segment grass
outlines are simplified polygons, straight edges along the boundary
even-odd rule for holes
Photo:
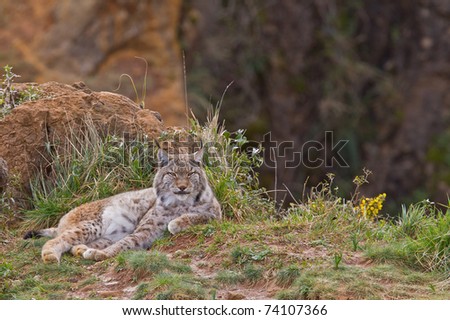
[[[27,241],[17,240],[21,230],[2,224],[0,248],[0,299],[128,298],[143,299],[195,299],[224,298],[231,290],[244,291],[246,297],[289,299],[449,299],[450,213],[436,208],[432,203],[425,201],[402,208],[397,220],[388,220],[376,215],[368,217],[361,214],[357,191],[349,200],[337,195],[331,175],[302,200],[292,204],[285,210],[278,209],[259,185],[254,168],[262,162],[257,146],[250,152],[243,152],[248,143],[242,130],[231,134],[219,124],[217,112],[202,126],[193,118],[188,134],[206,145],[205,170],[224,212],[224,220],[197,226],[175,236],[168,235],[158,240],[150,251],[129,251],[100,263],[87,262],[65,254],[60,265],[44,265],[40,258],[40,250],[46,239]],[[54,225],[63,214],[75,206],[127,190],[151,186],[153,175],[152,144],[140,137],[124,142],[121,138],[97,132],[90,119],[86,119],[85,131],[77,132],[69,128],[66,140],[48,142],[47,149],[50,155],[47,165],[51,170],[43,170],[31,184],[33,208],[24,212],[22,226],[35,228]],[[162,141],[173,139],[173,133],[163,133]]]
[[[300,276],[300,269],[297,265],[293,264],[287,267],[282,269],[278,271],[276,281],[277,279],[277,284],[284,287],[289,286]]]
[[[418,232],[417,238],[411,241],[408,246],[410,253],[414,255],[419,264],[426,270],[439,270],[450,273],[450,215],[448,211],[446,214],[440,213],[437,214],[436,218],[423,225]]]
[[[259,186],[258,175],[254,168],[262,165],[261,146],[250,146],[249,142],[245,136],[245,130],[239,130],[233,133],[228,132],[224,127],[224,125],[219,123],[219,109],[216,112],[210,113],[207,121],[205,125],[201,125],[195,117],[191,122],[191,134],[205,143],[206,152],[205,161],[205,170],[212,185],[213,190],[222,207],[225,217],[232,218],[238,221],[251,218],[258,219],[258,217],[270,215],[274,213],[274,204],[267,199],[265,190]],[[251,151],[245,153],[243,149]]]
[[[231,253],[231,259],[234,264],[236,264],[240,265],[245,264],[251,261],[259,261],[264,260],[267,255],[270,254],[270,250],[266,248],[263,247],[259,248],[253,247],[255,248],[242,247],[238,246],[232,250]]]
[[[244,288],[250,293],[261,285],[274,287],[272,297],[280,299],[425,299],[446,299],[450,288],[445,273],[438,268],[432,270],[425,265],[417,263],[422,256],[417,252],[429,252],[423,249],[436,247],[423,244],[423,235],[429,235],[446,226],[444,216],[417,232],[414,238],[409,238],[399,231],[400,222],[387,223],[354,221],[340,209],[335,230],[331,230],[328,222],[319,221],[308,214],[300,214],[304,208],[293,208],[282,220],[263,219],[256,225],[251,219],[238,222],[231,220],[224,222],[198,226],[170,240],[162,239],[158,245],[158,251],[134,251],[124,252],[111,261],[106,261],[101,273],[90,273],[82,261],[66,255],[61,265],[43,265],[40,261],[40,248],[45,240],[39,239],[32,242],[21,242],[7,254],[2,253],[1,275],[5,281],[2,297],[10,299],[35,297],[48,298],[64,298],[67,291],[102,286],[97,277],[105,272],[117,278],[119,282],[135,288],[129,298],[178,299],[204,299],[214,297],[223,297],[222,291]],[[192,266],[196,259],[201,259],[203,268],[211,268],[212,274],[209,278],[195,272]],[[360,236],[359,250],[354,251],[351,239],[357,229]],[[307,230],[327,230],[318,242]],[[337,269],[332,262],[335,256],[342,254]],[[66,280],[80,278],[75,286]],[[336,214],[337,212],[322,212],[318,217],[323,218],[323,214]],[[410,255],[421,243],[422,249]],[[55,279],[65,285],[57,286]],[[21,269],[28,265],[27,272]],[[210,250],[213,245],[218,250]],[[169,258],[168,252],[174,252]],[[393,236],[398,241],[392,242]],[[417,247],[409,247],[413,243]]]
[[[261,267],[259,267],[254,264],[250,264],[246,265],[243,271],[243,274],[245,278],[250,284],[254,284],[256,283],[263,278],[263,273],[264,269]]]
[[[416,238],[418,232],[425,224],[429,222],[427,219],[427,209],[431,209],[427,202],[423,202],[418,204],[409,206],[408,210],[405,205],[402,205],[402,210],[400,218],[398,222],[398,232],[402,235],[412,238]]]
[[[157,292],[154,297],[159,300],[183,300],[206,299],[206,293],[204,287],[203,289],[202,281],[191,276],[169,273],[160,273],[150,282],[150,288]]]
[[[439,211],[431,204],[427,202],[422,202],[415,205],[411,205],[408,210],[402,207],[402,214],[397,222],[391,226],[391,232],[394,240],[382,246],[373,246],[369,247],[367,252],[369,257],[383,262],[390,261],[416,268],[431,271],[438,270],[448,274],[450,271],[450,211],[444,212]]]
[[[392,265],[380,264],[382,265],[371,266],[365,269],[361,269],[354,266],[348,266],[343,269],[338,270],[326,268],[322,266],[315,266],[305,271],[301,276],[297,278],[289,288],[280,291],[276,294],[278,299],[346,299],[350,298],[355,299],[410,299],[443,298],[448,297],[448,293],[443,291],[437,292],[432,290],[429,284],[436,281],[436,274],[426,274],[419,272],[404,272],[404,269]]]
[[[142,251],[129,251],[119,254],[117,258],[118,264],[117,268],[121,270],[125,268],[130,268],[134,273],[134,279],[140,279],[147,276],[158,274],[164,272],[173,272],[182,274],[189,273],[193,273],[190,267],[184,264],[175,262],[168,259],[167,256],[157,251],[153,251],[149,253]]]
[[[230,270],[223,270],[218,272],[215,278],[216,281],[221,284],[237,284],[243,281],[244,280],[244,276],[239,272]]]
[[[356,233],[352,233],[351,236],[352,249],[353,251],[357,251],[361,248],[359,244],[360,241],[360,237],[359,233],[355,232]]]
[[[130,251],[119,254],[115,261],[117,261],[116,270],[123,272],[131,271],[131,278],[133,282],[138,282],[144,279],[152,279],[149,281],[141,281],[136,288],[133,299],[142,299],[148,296],[157,299],[205,299],[205,294],[201,280],[194,276],[190,266],[181,262],[172,260],[162,253],[157,251],[148,252],[144,251]]]
[[[31,184],[33,209],[25,211],[26,225],[30,228],[39,228],[54,225],[67,212],[72,208],[81,204],[106,197],[126,190],[150,187],[152,185],[154,164],[151,159],[153,154],[153,144],[144,137],[137,137],[133,140],[125,141],[120,137],[103,134],[95,129],[92,119],[85,118],[86,130],[76,130],[68,127],[68,135],[65,140],[49,142],[46,148],[51,157],[45,167]]]
[[[342,256],[343,256],[342,252],[337,252],[335,253],[334,253],[333,257],[333,261],[334,269],[339,269],[339,266],[342,260]]]
[[[40,260],[40,250],[43,243],[41,239],[31,243],[21,240],[12,244],[7,251],[1,250],[4,247],[0,247],[0,299],[64,299],[74,286],[74,279],[82,279],[87,274],[85,267],[80,262],[73,259],[64,259],[64,263],[60,265],[45,265]]]

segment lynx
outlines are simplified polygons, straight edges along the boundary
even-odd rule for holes
[[[221,208],[208,183],[202,162],[203,149],[193,154],[181,154],[170,158],[161,148],[158,152],[159,167],[154,178],[153,187],[147,189],[122,193],[111,197],[82,205],[70,211],[62,217],[57,227],[34,231],[29,231],[23,238],[46,236],[54,238],[46,242],[42,249],[42,258],[45,263],[60,262],[62,254],[69,251],[74,255],[87,259],[99,261],[113,256],[124,250],[137,249],[147,249],[155,239],[161,237],[167,228],[172,235],[184,230],[192,225],[204,223],[214,219],[221,219]]]

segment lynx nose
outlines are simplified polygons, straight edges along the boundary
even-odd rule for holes
[[[185,190],[187,187],[183,185],[184,186],[178,186],[179,190],[181,191],[185,191]]]

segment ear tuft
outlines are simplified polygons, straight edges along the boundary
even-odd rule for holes
[[[163,167],[167,165],[169,162],[169,158],[167,152],[162,149],[159,149],[157,154],[158,162],[159,167]]]

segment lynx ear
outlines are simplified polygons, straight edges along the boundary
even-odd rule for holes
[[[157,153],[158,163],[159,167],[163,167],[167,165],[169,162],[169,158],[167,152],[160,148]]]
[[[203,156],[204,152],[202,147],[201,149],[197,151],[193,154],[194,160],[195,161],[199,163],[200,165],[203,161]]]

